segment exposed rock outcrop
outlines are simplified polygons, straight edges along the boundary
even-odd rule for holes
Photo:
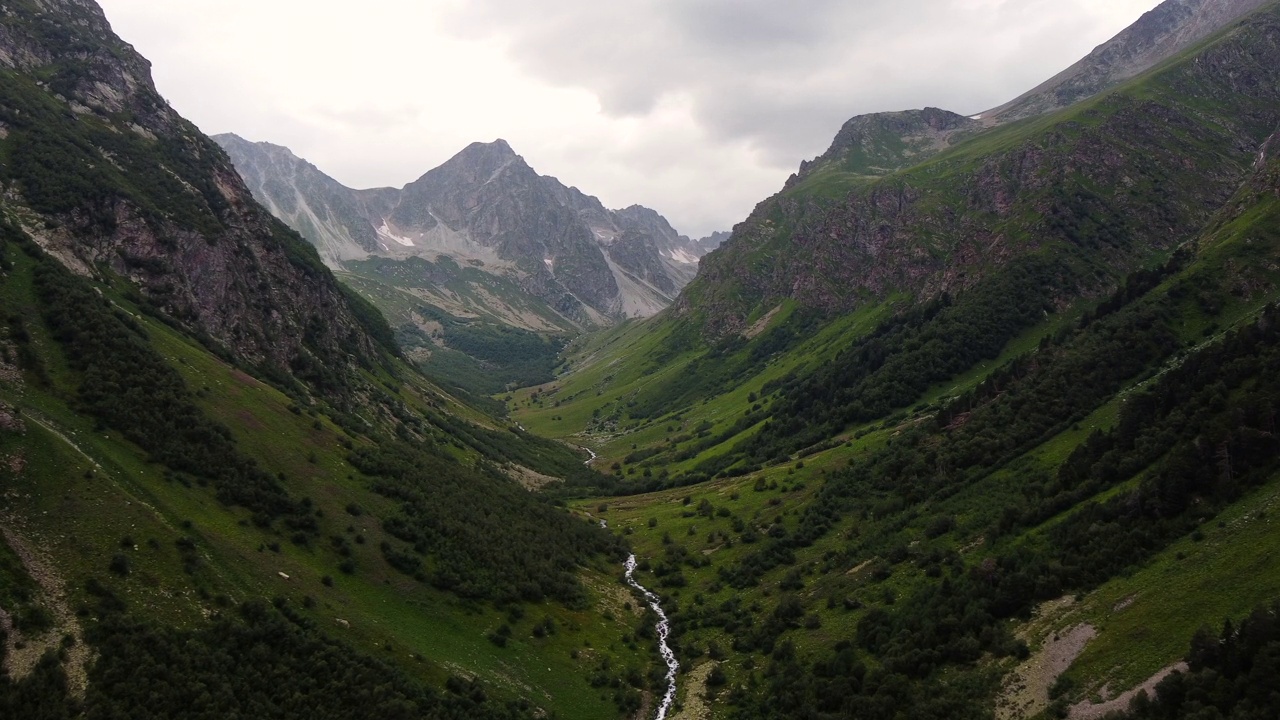
[[[75,272],[105,278],[110,272],[133,281],[145,299],[166,315],[225,348],[242,363],[286,368],[315,360],[334,367],[373,361],[379,352],[343,292],[311,247],[257,204],[220,147],[172,110],[154,88],[148,62],[114,34],[101,10],[91,0],[42,0],[38,3],[11,3],[0,10],[0,66],[9,71],[0,83],[0,118],[7,161],[0,170],[4,205],[39,243]]]
[[[251,143],[231,134],[215,137],[231,155],[237,167],[261,202],[315,244],[330,267],[373,256],[396,259],[420,257],[434,262],[439,255],[513,280],[530,296],[550,306],[577,325],[586,326],[651,315],[666,307],[696,272],[699,258],[705,253],[701,246],[676,232],[657,212],[638,206],[611,212],[596,198],[535,172],[504,140],[473,144],[403,189],[356,190],[345,187],[284,148],[264,143]]]

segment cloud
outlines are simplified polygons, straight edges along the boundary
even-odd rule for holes
[[[500,39],[516,62],[534,75],[556,85],[583,88],[600,98],[602,111],[613,117],[646,116],[671,94],[689,97],[692,117],[714,138],[746,142],[774,167],[793,167],[800,158],[819,153],[842,122],[855,114],[933,105],[971,114],[995,106],[1042,81],[1080,57],[1154,4],[1151,0],[886,0],[792,0],[659,0],[641,3],[601,3],[590,0],[554,0],[534,4],[517,0],[475,0],[456,9],[443,26],[462,37]]]
[[[538,0],[341,0],[182,0],[101,0],[118,33],[152,60],[158,87],[179,111],[210,133],[230,132],[287,146],[345,184],[361,187],[405,184],[473,142],[503,137],[538,170],[599,197],[612,208],[641,203],[664,213],[680,231],[699,236],[743,220],[755,204],[777,190],[799,162],[823,151],[843,122],[855,114],[934,105],[970,114],[1000,104],[1053,75],[1128,24],[1157,0],[694,0]]]

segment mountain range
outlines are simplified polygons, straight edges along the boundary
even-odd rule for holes
[[[504,140],[472,144],[445,163],[401,189],[351,190],[281,146],[246,141],[232,134],[214,137],[226,150],[258,201],[316,245],[323,259],[337,271],[359,266],[352,262],[375,258],[401,261],[413,257],[435,264],[440,257],[504,278],[530,300],[464,304],[454,294],[425,297],[436,307],[457,313],[482,312],[520,328],[545,329],[570,323],[575,327],[598,327],[629,318],[650,316],[666,307],[695,274],[699,258],[707,252],[708,241],[693,241],[677,233],[657,212],[638,206],[610,211],[596,199],[551,177],[538,175]]]
[[[156,93],[148,62],[116,35],[92,0],[11,0],[0,11],[0,718],[652,718],[667,690],[667,658],[675,657],[675,713],[703,718],[1164,719],[1276,717],[1280,447],[1280,2],[1168,0],[1069,70],[1004,106],[971,118],[934,108],[857,117],[731,233],[691,242],[648,208],[615,209],[532,170],[504,141],[475,145],[403,189],[349,190],[282,147],[202,134]]]

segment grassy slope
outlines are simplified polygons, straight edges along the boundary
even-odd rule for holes
[[[592,601],[587,610],[575,611],[553,604],[525,608],[525,619],[512,624],[515,640],[502,650],[485,637],[509,619],[492,607],[464,602],[413,581],[389,568],[377,548],[385,536],[375,517],[392,515],[394,503],[369,491],[367,482],[345,461],[344,434],[323,416],[296,412],[289,397],[227,365],[163,324],[138,316],[156,347],[181,373],[209,415],[232,429],[240,448],[273,474],[280,473],[291,495],[310,498],[323,513],[321,538],[310,548],[294,545],[286,535],[254,528],[245,511],[220,505],[209,490],[165,480],[163,468],[147,462],[142,452],[111,432],[95,431],[94,425],[37,383],[0,386],[0,399],[21,409],[26,419],[27,435],[0,448],[25,454],[28,470],[7,482],[4,512],[26,519],[19,531],[55,559],[75,602],[87,576],[110,578],[127,602],[154,609],[157,619],[181,625],[200,621],[202,614],[251,597],[288,597],[297,608],[310,596],[315,606],[305,611],[337,637],[398,662],[411,673],[438,683],[451,673],[477,676],[501,693],[523,697],[564,717],[607,717],[617,712],[608,694],[591,688],[587,681],[602,653],[612,656],[615,666],[646,668],[651,660],[644,648],[629,648],[622,638],[631,634],[636,619],[616,610],[607,621],[600,614],[616,603],[617,568],[595,567],[582,573]],[[4,308],[33,317],[26,257],[11,251],[19,266],[0,288]],[[69,387],[74,379],[53,342],[34,322],[28,325],[54,387]],[[341,557],[327,546],[330,535],[352,538],[359,532],[366,540],[353,546],[357,571],[349,577],[337,569]],[[202,561],[188,574],[174,541],[192,537]],[[440,395],[421,382],[402,390],[410,406]],[[530,636],[532,626],[551,616],[561,630],[541,641]],[[112,556],[123,553],[133,572],[119,580],[106,571]],[[353,503],[366,511],[356,518],[346,511]]]
[[[884,529],[884,521],[849,518],[799,554],[794,565],[769,572],[759,586],[741,592],[725,587],[716,573],[753,550],[732,527],[735,518],[760,531],[775,521],[790,529],[821,483],[824,472],[848,463],[893,437],[899,424],[925,418],[931,406],[976,385],[998,367],[1033,350],[1040,339],[1072,325],[1087,307],[1078,307],[1029,330],[1010,343],[998,360],[975,367],[925,393],[912,412],[845,432],[848,442],[795,462],[739,477],[630,497],[582,500],[574,505],[577,511],[609,519],[610,526],[628,534],[639,556],[655,564],[676,544],[711,561],[703,568],[682,567],[687,586],[663,590],[671,604],[713,607],[736,597],[760,619],[776,606],[784,577],[799,568],[808,598],[844,592],[855,608],[810,606],[816,626],[789,634],[802,651],[829,647],[838,639],[850,637],[864,611],[929,581],[919,569],[900,565],[886,581],[871,577],[878,557],[861,556],[831,564],[832,557],[856,544],[856,538]],[[1054,622],[1059,629],[1089,620],[1100,632],[1069,672],[1080,699],[1109,684],[1113,692],[1136,684],[1185,655],[1191,635],[1198,627],[1241,615],[1280,593],[1280,569],[1273,552],[1280,528],[1271,516],[1280,493],[1280,477],[1243,498],[1202,528],[1203,536],[1187,537],[1165,549],[1131,575],[1116,578],[1091,592]],[[583,433],[592,414],[662,378],[644,373],[646,356],[662,347],[672,323],[660,319],[598,335],[573,347],[571,373],[549,386],[515,394],[515,416],[541,432],[588,441],[610,462],[626,456],[633,442],[642,448],[663,442],[665,421],[638,424],[622,437]],[[1198,277],[1218,294],[1210,309],[1190,297],[1180,306],[1178,334],[1190,351],[1220,339],[1225,331],[1252,320],[1263,306],[1280,296],[1275,249],[1280,246],[1280,200],[1265,195],[1234,200],[1200,241],[1196,262],[1178,277]],[[1113,426],[1126,394],[1149,383],[1160,371],[1154,368],[1085,419],[957,494],[914,510],[901,522],[918,528],[920,516],[933,513],[954,515],[959,529],[931,545],[957,551],[971,565],[990,551],[984,539],[965,527],[984,527],[999,506],[1018,502],[1021,477],[1055,468],[1094,430]],[[762,368],[754,378],[697,406],[671,409],[689,423],[741,415],[749,405],[745,395],[764,381],[816,361],[868,328],[862,322],[832,327]],[[1000,137],[988,137],[953,152],[978,155],[1018,141],[1063,120],[1061,115],[1017,124]],[[727,649],[732,639],[719,629],[702,629],[681,636],[687,658],[714,642]],[[748,675],[749,657],[730,653],[724,664],[731,683]],[[700,352],[692,349],[681,355],[666,372],[678,372]],[[729,512],[706,517],[695,511],[704,500]],[[1101,500],[1133,485],[1135,478],[1092,499]],[[1156,298],[1175,282],[1171,278],[1150,293]],[[662,581],[650,573],[644,580],[657,587]]]
[[[774,356],[753,370],[747,378],[701,401],[673,408],[657,418],[635,418],[627,414],[627,403],[687,373],[689,364],[706,353],[702,350],[688,350],[666,360],[656,369],[651,359],[677,328],[666,316],[626,324],[585,338],[567,349],[569,373],[552,383],[515,392],[509,405],[513,417],[536,433],[591,447],[601,456],[595,467],[605,468],[617,461],[625,474],[633,470],[623,459],[635,449],[662,446],[675,437],[704,426],[710,436],[729,429],[754,404],[750,397],[766,383],[812,367],[832,357],[842,347],[872,329],[893,307],[886,303],[837,320],[792,349]],[[673,474],[688,470],[754,431],[750,429],[688,460],[665,466]],[[786,323],[795,309],[785,305],[766,322],[769,329]],[[620,418],[615,426],[601,427],[592,421],[613,416]],[[737,353],[745,356],[749,347]]]

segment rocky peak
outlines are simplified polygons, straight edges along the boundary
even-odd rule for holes
[[[378,249],[379,243],[375,228],[366,219],[368,202],[379,197],[382,191],[366,191],[367,199],[342,185],[322,172],[312,164],[294,154],[289,148],[265,142],[252,142],[229,132],[212,138],[229,153],[238,172],[255,197],[276,217],[297,230],[313,243],[327,262],[337,265],[346,260],[359,259]]]
[[[637,227],[642,227],[657,234],[670,237],[679,235],[666,219],[655,210],[639,205],[633,205],[613,212],[624,222]]]
[[[440,166],[427,173],[422,179],[429,177],[440,177],[460,186],[485,184],[494,180],[508,168],[532,173],[532,170],[505,140],[498,139],[489,143],[476,142],[469,145]]]
[[[951,145],[955,140],[983,127],[978,121],[944,110],[930,107],[918,110],[879,113],[857,116],[846,122],[824,154],[811,161],[803,162],[798,173],[789,181],[789,185],[803,180],[821,167],[836,167],[842,171],[858,175],[875,176],[886,175],[919,162]]]
[[[355,190],[346,188],[279,146],[249,143],[233,136],[219,136],[259,201],[314,243],[333,268],[371,255],[394,259],[417,257],[433,262],[442,255],[468,266],[507,277],[574,324],[595,325],[627,317],[648,316],[667,306],[681,287],[692,279],[703,251],[654,211],[636,205],[618,212],[607,209],[598,198],[537,172],[503,140],[472,144],[403,189]]]
[[[693,241],[703,256],[719,248],[730,239],[732,233],[725,231],[719,231],[707,236]]]
[[[286,369],[320,362],[337,372],[354,360],[368,362],[377,356],[375,344],[353,312],[343,292],[308,245],[260,208],[219,146],[174,112],[155,90],[147,60],[113,34],[102,10],[88,0],[12,0],[0,9],[0,121],[9,130],[0,141],[0,151],[8,161],[0,169],[5,192],[1,203],[22,218],[27,230],[46,251],[83,276],[108,272],[131,281],[154,307],[197,334],[209,337],[244,363]]]

